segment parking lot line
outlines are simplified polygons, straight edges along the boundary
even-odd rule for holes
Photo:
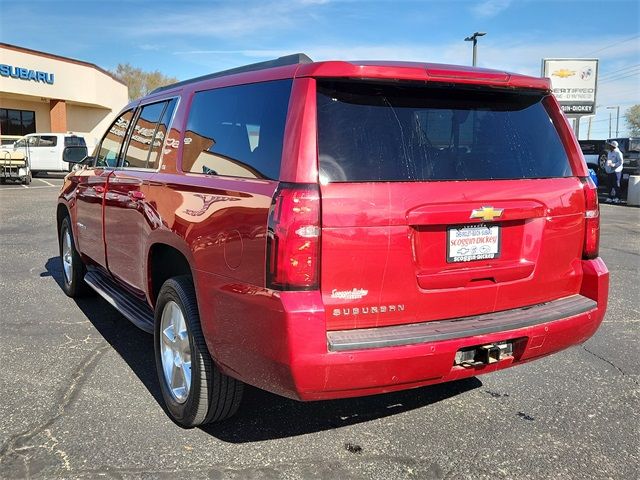
[[[40,181],[46,184],[46,185],[53,186],[51,187],[55,186],[55,185],[42,179],[38,178],[36,180]]]
[[[0,193],[4,191],[13,190],[20,190],[24,188],[29,189],[47,189],[49,188],[56,187],[56,185],[46,186],[38,186],[32,187],[34,186],[19,185],[21,186],[11,187],[5,187],[0,189]]]

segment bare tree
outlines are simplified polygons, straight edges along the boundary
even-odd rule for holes
[[[640,104],[636,104],[631,107],[626,111],[625,116],[627,123],[629,126],[630,134],[633,136],[640,136]]]
[[[177,78],[167,76],[158,71],[146,72],[139,68],[133,66],[128,63],[118,65],[115,70],[111,72],[114,76],[123,82],[128,86],[129,98],[132,100],[143,96],[157,88],[166,85],[177,82]]]

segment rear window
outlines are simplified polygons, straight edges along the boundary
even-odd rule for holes
[[[539,93],[519,92],[473,88],[378,84],[348,81],[319,81],[317,94],[318,112],[318,136],[320,179],[321,183],[342,182],[447,180],[509,179],[563,177],[572,175],[566,152],[543,102],[545,97]]]
[[[71,136],[69,137],[65,137],[64,139],[64,143],[65,147],[74,146],[86,146],[86,143],[84,138],[83,137],[75,136]]]

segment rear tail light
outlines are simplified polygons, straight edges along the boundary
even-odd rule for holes
[[[320,238],[321,234],[320,215],[320,198],[318,184],[303,184],[281,183],[274,195],[269,216],[267,244],[267,287],[279,290],[310,290],[319,288]]]
[[[583,190],[585,198],[585,231],[583,249],[583,259],[592,259],[598,257],[599,253],[599,247],[600,225],[598,197],[597,188],[590,177],[581,178],[583,185]]]

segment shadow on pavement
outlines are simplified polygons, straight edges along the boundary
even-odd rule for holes
[[[33,173],[33,178],[55,179],[64,179],[65,177],[69,172],[53,172],[43,171],[39,171],[34,174]]]
[[[250,386],[246,387],[242,404],[237,415],[222,423],[205,426],[201,430],[225,442],[242,443],[289,437],[347,426],[385,417],[427,406],[480,387],[482,383],[475,377],[464,380],[392,393],[351,399],[310,402],[298,402]],[[75,299],[77,304],[96,329],[126,362],[162,408],[165,409],[156,373],[152,337],[135,327],[99,296]],[[59,257],[52,257],[45,264],[46,271],[40,276],[50,276],[62,287],[62,268]]]

